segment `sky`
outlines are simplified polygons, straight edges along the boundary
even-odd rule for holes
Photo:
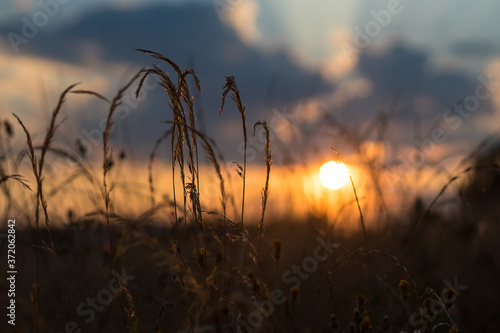
[[[246,106],[249,126],[258,120],[265,120],[272,125],[277,164],[290,160],[298,161],[305,156],[328,156],[330,146],[342,147],[350,140],[341,134],[349,132],[371,147],[377,144],[377,136],[368,130],[383,109],[390,116],[391,124],[386,137],[393,144],[384,147],[389,160],[411,160],[413,151],[422,147],[422,142],[433,141],[432,150],[425,156],[430,160],[440,160],[453,152],[459,156],[476,146],[487,134],[496,133],[500,106],[500,88],[495,80],[500,81],[500,42],[498,38],[500,3],[492,0],[398,1],[350,1],[346,2],[285,0],[266,1],[246,0],[111,1],[47,0],[3,1],[0,5],[0,118],[12,120],[12,111],[21,116],[39,137],[43,135],[50,113],[60,93],[72,83],[81,82],[80,88],[93,90],[111,98],[137,70],[159,62],[135,50],[140,47],[162,53],[179,64],[181,68],[194,67],[202,85],[202,93],[194,96],[199,109],[199,126],[217,141],[229,160],[241,160],[242,143],[239,116],[232,103],[217,117],[224,77],[234,74]],[[140,102],[131,97],[126,111],[117,123],[115,142],[138,156],[146,156],[166,127],[162,121],[171,119],[164,93],[152,83]],[[75,135],[91,149],[96,148],[106,108],[100,101],[81,96],[72,96],[67,102],[60,134],[74,150]],[[490,96],[482,99],[475,98],[479,85],[490,80]],[[263,154],[262,139],[252,138],[249,142],[257,157]],[[471,111],[460,111],[453,104],[469,101]],[[325,125],[327,121],[344,125],[334,130]],[[261,162],[256,157],[249,162]]]

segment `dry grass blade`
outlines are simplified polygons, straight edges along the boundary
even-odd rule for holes
[[[191,69],[186,69],[181,77],[187,77],[187,75],[189,75],[193,76],[196,89],[200,92],[202,91],[200,81],[196,75],[194,69],[190,68]],[[188,97],[191,95],[187,94]],[[185,79],[182,80],[185,81]]]
[[[155,65],[149,70],[145,70],[137,91],[137,95],[145,79],[151,74],[157,74],[161,79],[160,86],[164,87],[170,99],[169,105],[173,112],[175,120],[182,124],[187,125],[191,128],[196,128],[196,122],[193,110],[193,101],[190,95],[188,85],[186,79],[189,74],[194,77],[196,88],[201,91],[199,80],[192,69],[188,69],[182,73],[178,66],[170,60],[164,56],[155,52],[140,49],[139,51],[151,54],[156,58],[166,62],[173,67],[178,76],[178,82],[177,87],[173,84],[168,74]],[[175,172],[176,164],[178,162],[183,191],[184,215],[184,221],[186,226],[187,204],[187,200],[185,166],[187,164],[192,180],[197,186],[191,188],[191,193],[197,197],[199,185],[198,166],[198,155],[196,139],[196,134],[192,131],[189,133],[188,127],[178,125],[174,123],[171,130],[172,166],[172,181],[174,197],[174,202],[176,202],[175,179]],[[201,211],[196,209],[193,213],[196,221],[203,225]],[[186,144],[189,156],[185,165],[184,150],[184,144]],[[183,101],[188,109],[188,116],[187,118]],[[177,210],[174,211],[175,220],[179,221],[177,217]],[[192,192],[196,188],[196,193]],[[195,154],[196,156],[196,166],[195,163]]]
[[[459,162],[457,168],[456,166],[455,172],[458,172],[467,165],[471,162],[473,162],[484,149],[493,142],[494,142],[498,135],[494,134],[489,134],[482,140],[480,142],[470,153]],[[498,133],[500,129],[496,129],[493,133]]]
[[[34,154],[34,150],[31,136],[29,132],[22,121],[21,120],[16,114],[12,114],[17,120],[23,129],[26,135],[27,139],[28,151],[28,155],[32,163],[33,171],[35,175],[35,177],[38,173],[38,171],[36,165],[37,164],[36,155]]]
[[[103,133],[104,153],[104,157],[105,163],[102,164],[106,174],[108,170],[109,172],[109,168],[106,162],[110,157],[110,153],[108,145],[110,136],[111,128],[113,124],[113,115],[116,110],[121,104],[121,100],[126,90],[128,90],[133,83],[138,79],[143,70],[141,70],[131,79],[130,79],[128,83],[120,89],[112,101],[107,118],[105,129]]]
[[[351,252],[349,252],[345,255],[337,259],[334,263],[333,267],[337,267],[343,262],[351,259],[355,256],[366,254],[369,255],[376,255],[381,256],[390,262],[394,263],[396,267],[401,269],[404,273],[408,281],[410,281],[412,286],[413,291],[418,297],[417,286],[414,280],[411,276],[406,266],[402,264],[400,260],[396,257],[383,252],[378,250],[362,248],[359,248]]]
[[[146,69],[148,70],[143,70],[142,73],[144,73],[144,74],[140,81],[135,94],[136,98],[140,97],[139,96],[139,94],[145,81],[150,74],[152,74],[156,73],[156,70],[150,69]]]
[[[76,94],[82,94],[91,95],[96,97],[102,100],[108,102],[106,103],[110,103],[110,102],[107,98],[96,92],[87,90],[73,90],[75,91],[71,91],[71,93]]]
[[[403,250],[403,254],[406,249],[408,249],[415,236],[417,229],[423,222],[440,197],[444,194],[446,190],[450,185],[461,177],[470,172],[473,171],[485,169],[500,169],[500,165],[496,164],[490,164],[492,165],[478,166],[472,166],[465,169],[455,174],[455,176],[451,177],[446,184],[442,187],[440,191],[424,211],[415,225],[411,233],[407,243]]]
[[[127,316],[128,326],[129,332],[134,333],[138,332],[138,317],[136,312],[135,309],[133,298],[129,290],[121,283],[120,282],[120,286],[123,288],[123,292],[125,295],[125,309]]]
[[[107,175],[111,167],[112,163],[112,153],[109,144],[110,135],[113,124],[113,117],[114,113],[120,104],[124,94],[130,87],[139,77],[143,72],[143,70],[141,70],[124,86],[120,89],[114,98],[111,104],[108,114],[106,122],[105,130],[103,132],[103,192],[105,204],[106,214],[106,219],[108,230],[110,246],[112,253],[114,258],[115,250],[113,244],[112,236],[109,218],[110,194],[110,190],[108,190],[107,179]]]
[[[172,82],[168,75],[156,65],[154,65],[154,70],[150,70],[153,71],[151,72],[161,77],[162,81],[157,83],[159,83],[162,87],[164,87],[167,92],[167,93],[172,100],[172,98],[176,98],[178,99],[176,95],[176,90],[175,86]],[[143,76],[145,77],[148,75],[147,73]]]
[[[29,155],[34,175],[37,182],[37,196],[35,216],[36,221],[37,241],[37,245],[40,246],[39,217],[39,207],[41,203],[45,218],[45,222],[48,230],[49,239],[51,247],[51,253],[53,254],[56,265],[59,281],[67,310],[71,319],[73,318],[67,294],[64,285],[59,261],[55,249],[55,245],[52,236],[49,217],[47,207],[47,203],[43,191],[43,181],[42,174],[45,155],[49,148],[57,127],[55,124],[57,116],[60,112],[66,95],[75,85],[72,85],[64,91],[60,98],[59,102],[53,113],[51,122],[43,144],[40,162],[37,161],[30,133],[18,116],[14,114],[15,118],[16,118],[26,134],[29,151]],[[37,250],[37,279],[36,283],[39,284],[39,254]],[[39,303],[35,305],[37,317]],[[39,300],[39,295],[36,295],[36,299]]]
[[[201,139],[203,143],[203,147],[209,159],[212,164],[219,179],[221,199],[221,203],[223,210],[224,217],[226,213],[226,195],[224,183],[224,178],[222,177],[221,168],[209,138],[202,132],[182,123],[174,121],[167,121],[164,123],[175,124],[185,126],[191,131],[197,135]]]
[[[135,49],[138,51],[152,55],[154,58],[167,62],[175,71],[179,76],[182,75],[182,71],[181,71],[179,66],[168,58],[161,54],[156,52],[143,49]]]
[[[22,184],[25,188],[31,191],[31,189],[27,183],[25,182],[27,182],[21,175],[15,174],[13,175],[7,175],[0,178],[0,184],[7,181],[7,180],[12,179],[17,181]]]
[[[190,93],[187,77],[192,75],[197,90],[201,91],[200,82],[193,69],[188,69],[181,71],[179,66],[166,57],[156,52],[142,49],[137,50],[151,55],[155,58],[166,62],[173,68],[177,75],[177,86],[175,86],[167,73],[157,66],[153,64],[153,69],[145,70],[138,88],[137,95],[145,80],[150,74],[154,74],[160,77],[158,84],[164,88],[170,99],[169,105],[173,113],[175,122],[172,125],[171,131],[172,169],[172,179],[174,206],[174,215],[177,228],[179,221],[177,214],[177,204],[175,175],[176,167],[178,163],[182,186],[183,196],[184,225],[187,232],[187,217],[188,213],[187,204],[188,191],[193,204],[191,212],[196,223],[196,247],[199,248],[200,244],[198,237],[199,226],[201,226],[201,231],[204,232],[202,212],[199,204],[199,176],[198,151],[196,138],[198,134],[191,130],[196,128],[196,119],[194,115],[194,107],[193,98]],[[154,206],[154,188],[152,182],[152,175],[150,171],[150,187],[151,201]],[[185,172],[186,165],[191,175],[187,176]],[[188,159],[185,158],[185,145],[187,147]],[[187,182],[188,177],[191,181]]]
[[[236,104],[242,120],[242,125],[244,144],[244,159],[242,177],[242,197],[240,226],[241,230],[240,245],[240,269],[243,264],[243,235],[244,221],[245,199],[246,186],[247,152],[247,143],[248,139],[247,134],[246,123],[245,106],[242,104],[240,95],[234,76],[230,76],[226,78],[225,87],[224,85],[223,89],[221,106],[219,110],[218,115],[220,115],[223,109],[227,95],[231,90],[232,94],[232,98]]]
[[[47,150],[55,155],[65,159],[66,161],[70,161],[76,164],[79,169],[78,174],[83,174],[91,184],[98,187],[99,186],[99,182],[90,169],[82,163],[82,161],[76,156],[64,150],[58,148],[50,147]],[[38,146],[33,148],[35,150],[42,150],[44,147]],[[62,190],[61,185],[59,187],[54,189],[53,191],[58,191]],[[49,198],[52,195],[48,195]]]
[[[51,122],[44,141],[42,146],[42,150],[39,165],[39,177],[42,178],[43,167],[47,150],[51,144],[56,131],[57,127],[55,123],[58,116],[61,110],[66,96],[72,89],[79,84],[73,84],[66,89],[61,95],[57,106],[52,115]]]
[[[353,190],[358,209],[360,217],[360,221],[362,228],[365,240],[368,246],[368,239],[367,235],[363,216],[357,193],[356,188],[354,183],[350,172],[349,171],[349,176],[350,180]],[[335,149],[331,148],[331,149],[339,158],[344,165],[344,161],[341,156]]]
[[[43,178],[42,176],[45,157],[52,143],[57,128],[56,121],[57,117],[60,113],[65,100],[66,95],[78,84],[73,84],[66,89],[61,95],[58,103],[52,114],[51,122],[42,146],[40,160],[38,164],[38,174],[34,174],[37,180],[38,189],[37,211],[38,212],[40,202],[41,203],[45,218],[45,222],[48,230],[49,239],[51,248],[51,252],[54,256],[58,273],[58,275],[68,311],[71,318],[72,318],[72,313],[63,281],[59,260],[56,253],[50,225],[47,204],[43,191]],[[37,229],[38,227],[38,219],[37,222]],[[33,147],[29,148],[33,150]]]
[[[234,76],[227,76],[226,79],[225,85],[223,88],[223,90],[221,106],[218,113],[220,115],[223,109],[228,92],[232,92],[232,97],[235,102],[237,106],[238,110],[243,118],[245,117],[244,111],[245,107],[242,105],[239,91]],[[246,133],[246,128],[245,131]]]
[[[30,159],[34,175],[37,182],[37,191],[39,191],[39,180],[37,166],[37,160],[35,155],[31,136],[24,124],[19,117],[15,114],[13,114],[23,129],[27,138],[28,151],[28,155]],[[37,236],[36,244],[37,248],[39,248],[41,244],[40,234],[39,229],[39,203],[38,192],[37,194],[37,208],[35,212],[36,228],[36,238]],[[36,285],[39,286],[40,284],[40,276],[39,251],[36,251]],[[39,292],[39,288],[36,288],[36,294],[33,298],[35,301],[34,305],[35,309],[35,315],[37,319],[39,315],[39,299],[40,297]]]
[[[253,125],[253,135],[255,136],[257,126],[262,126],[266,137],[265,155],[266,167],[266,182],[261,194],[262,198],[261,215],[261,219],[259,223],[258,253],[260,257],[261,242],[264,234],[264,220],[266,207],[269,194],[269,183],[270,173],[272,161],[272,153],[270,147],[270,132],[266,122],[259,121]]]
[[[171,131],[170,129],[166,131],[165,131],[163,135],[156,141],[154,146],[150,154],[148,166],[149,181],[150,189],[150,194],[152,206],[153,208],[155,205],[154,193],[153,170],[153,165],[157,151],[161,143],[171,135]]]
[[[222,95],[222,99],[221,106],[218,112],[218,116],[221,114],[224,106],[227,95],[231,90],[232,93],[232,97],[236,104],[239,112],[242,119],[242,127],[245,144],[248,140],[247,134],[246,123],[245,106],[242,104],[240,95],[234,76],[226,77],[226,82],[223,88],[224,90]]]
[[[368,157],[362,146],[363,140],[356,131],[343,124],[325,110],[325,121],[340,131],[342,137],[348,140],[360,156],[363,162],[366,166],[371,178],[380,203],[380,207],[388,217],[388,209],[385,201],[380,182],[380,174],[379,169],[374,160]],[[381,141],[384,134],[385,127],[385,123],[388,119],[381,113],[379,120],[381,124],[378,141]],[[367,129],[368,133],[371,129]],[[369,127],[371,127],[370,123]]]
[[[161,202],[157,204],[153,207],[142,213],[136,220],[139,223],[146,223],[146,222],[151,220],[161,209],[168,207],[173,207],[173,203],[170,199],[166,199]]]

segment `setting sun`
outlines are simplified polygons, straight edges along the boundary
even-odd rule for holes
[[[347,183],[349,179],[349,172],[346,166],[342,163],[334,161],[331,161],[326,163],[321,166],[319,176],[321,184],[328,189],[335,190],[339,189]]]

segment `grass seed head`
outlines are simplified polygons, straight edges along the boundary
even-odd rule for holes
[[[398,287],[402,297],[406,300],[407,299],[408,299],[410,288],[410,283],[407,281],[403,279],[404,280],[400,280]]]

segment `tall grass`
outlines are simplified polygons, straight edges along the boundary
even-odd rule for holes
[[[261,243],[264,236],[264,220],[268,197],[269,197],[269,181],[272,162],[272,155],[270,137],[270,130],[265,121],[259,121],[253,125],[253,134],[255,137],[257,126],[262,126],[266,137],[265,152],[266,174],[266,181],[261,193],[262,198],[261,211],[262,211],[260,220],[259,224],[258,247],[258,255],[260,258],[261,252]]]
[[[105,128],[103,132],[103,162],[102,166],[103,170],[103,194],[105,206],[105,213],[108,230],[110,247],[113,259],[115,259],[115,254],[116,250],[114,246],[110,222],[110,195],[111,189],[108,188],[107,176],[113,164],[112,151],[109,141],[113,124],[113,117],[115,112],[120,104],[124,94],[137,79],[139,78],[142,71],[140,71],[123,87],[118,92],[111,102],[110,108],[107,116]]]
[[[238,172],[242,179],[242,194],[241,207],[240,230],[240,248],[239,253],[240,269],[244,263],[243,244],[245,244],[243,241],[245,201],[246,183],[247,159],[247,146],[248,140],[246,122],[245,107],[242,103],[239,91],[234,76],[230,76],[226,78],[225,86],[223,87],[222,102],[218,114],[222,113],[227,95],[231,91],[231,96],[236,105],[242,121],[242,130],[244,143],[243,162],[243,167],[237,166],[241,169]]]
[[[34,290],[36,291],[35,304],[34,303],[36,316],[38,317],[39,306],[40,266],[39,250],[42,246],[39,227],[39,217],[40,204],[42,207],[45,219],[45,224],[48,230],[50,249],[55,261],[58,278],[64,301],[67,310],[70,318],[73,319],[72,311],[70,307],[67,293],[64,286],[64,282],[58,257],[56,252],[51,230],[51,226],[47,206],[47,202],[44,195],[43,188],[43,169],[46,156],[53,141],[57,127],[56,123],[57,117],[60,113],[66,96],[77,84],[68,87],[61,95],[58,103],[52,114],[50,124],[43,142],[41,154],[39,161],[36,157],[30,133],[20,118],[14,114],[14,116],[21,126],[26,136],[28,148],[28,155],[30,159],[34,176],[36,180],[37,186],[35,217],[38,249],[36,259],[36,269],[37,275]]]

